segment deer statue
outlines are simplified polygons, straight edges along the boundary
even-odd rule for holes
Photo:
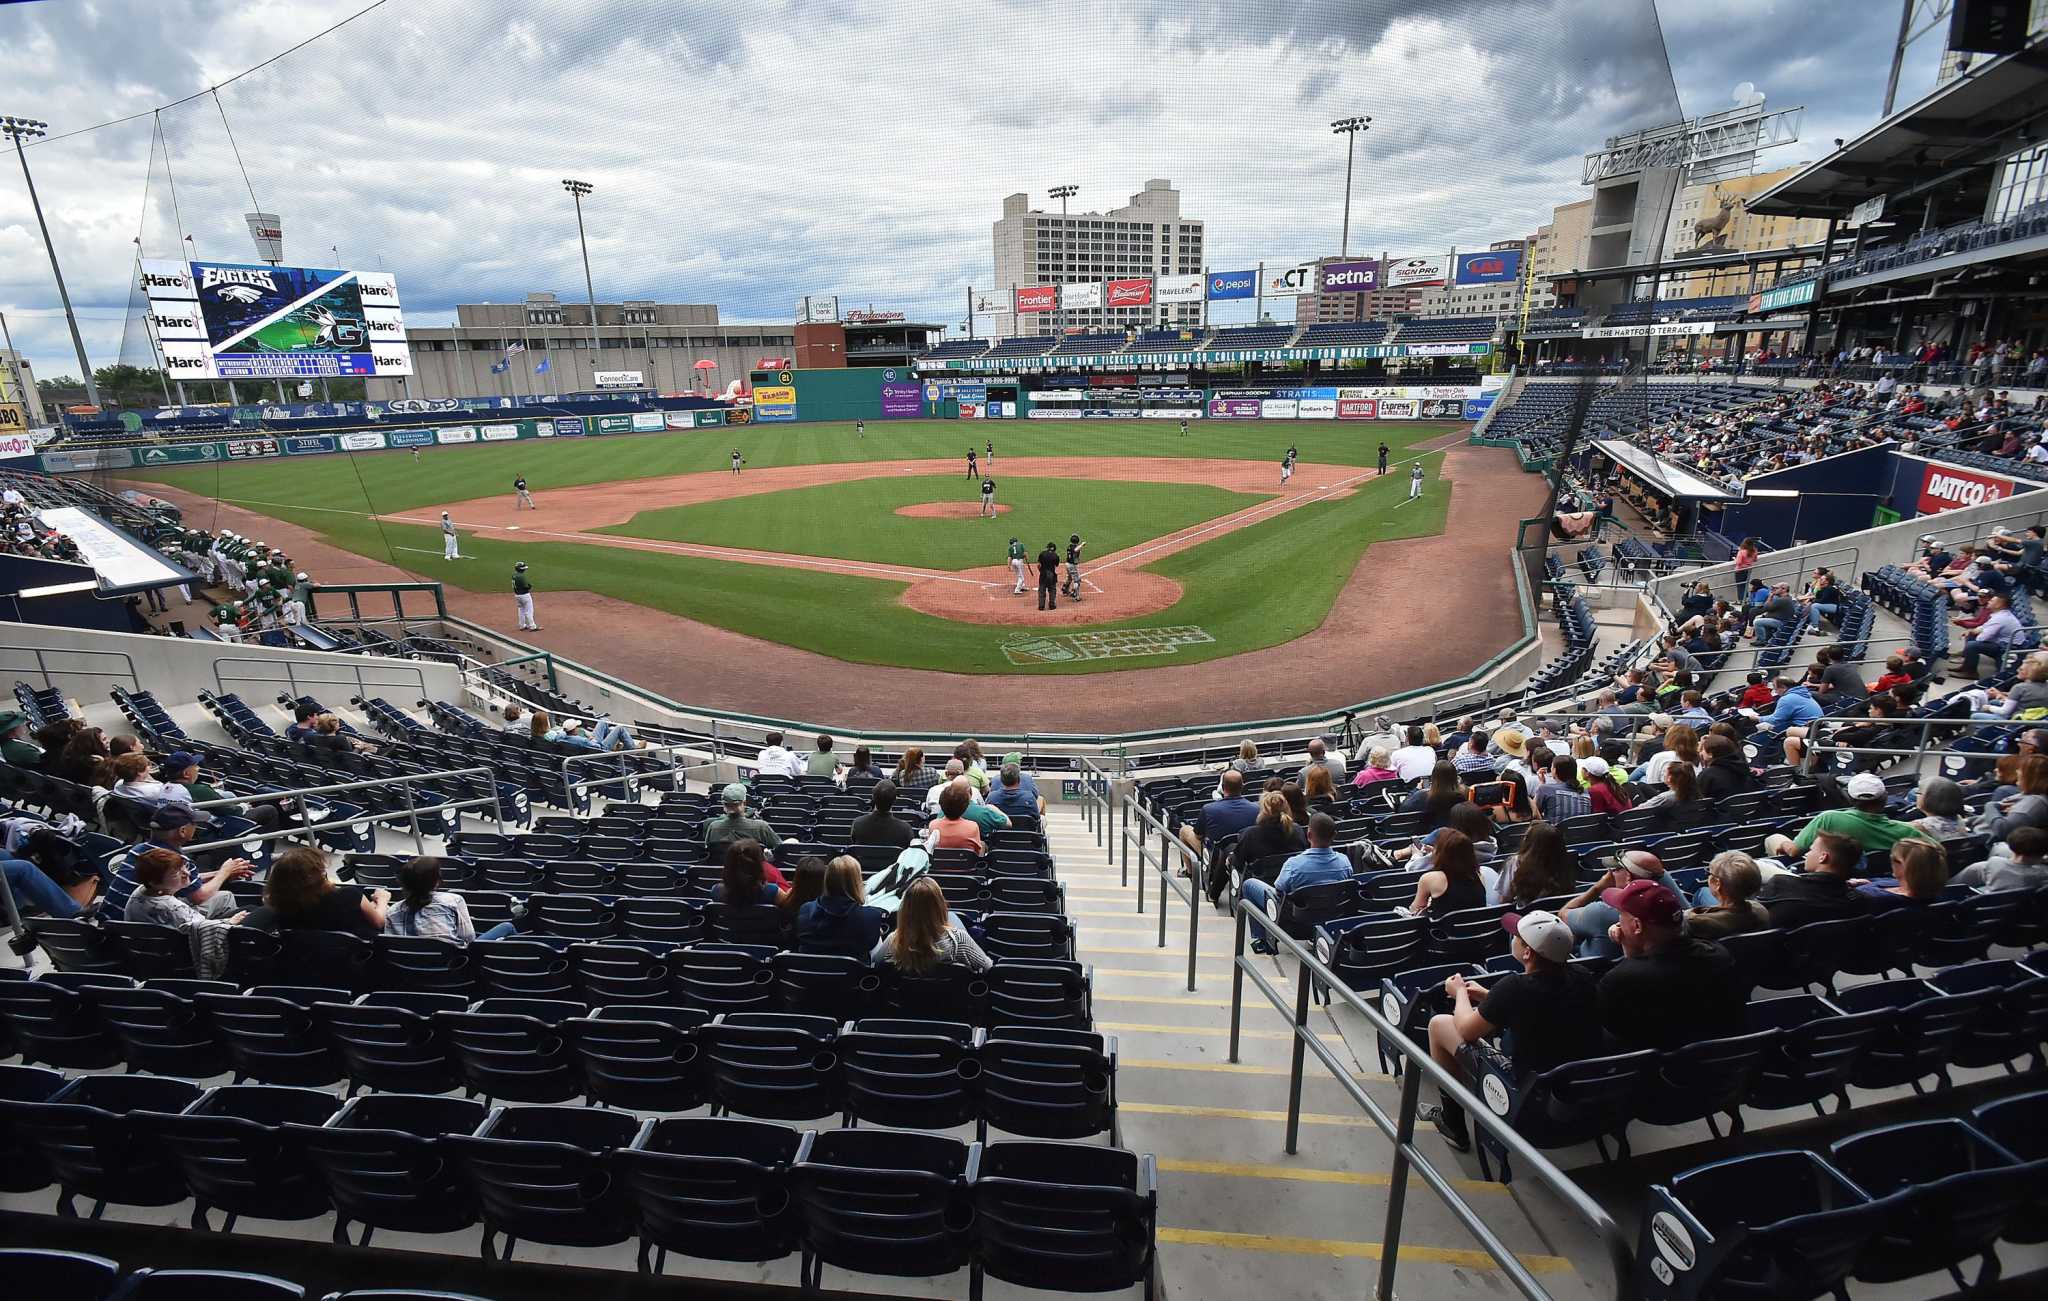
[[[1726,243],[1728,229],[1732,222],[1734,209],[1744,206],[1741,196],[1723,195],[1718,188],[1713,192],[1718,205],[1718,211],[1711,215],[1695,219],[1692,223],[1695,240],[1695,248],[1717,247]]]

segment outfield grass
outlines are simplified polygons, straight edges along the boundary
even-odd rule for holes
[[[1154,615],[1060,632],[1195,624],[1216,639],[1166,656],[1019,667],[1005,659],[1000,644],[1022,629],[962,623],[928,616],[899,603],[904,584],[811,571],[565,543],[510,540],[495,531],[463,536],[463,561],[443,562],[437,528],[378,522],[367,516],[508,491],[511,476],[524,472],[541,495],[549,484],[594,483],[723,467],[736,434],[753,465],[958,455],[972,425],[922,421],[871,425],[867,440],[855,440],[850,427],[794,426],[429,450],[416,465],[405,451],[129,472],[126,477],[171,483],[193,493],[224,498],[305,527],[341,547],[473,592],[504,593],[509,616],[511,565],[530,562],[544,624],[549,591],[586,590],[847,661],[960,672],[1055,675],[1136,669],[1204,661],[1282,643],[1314,629],[1370,542],[1441,532],[1451,489],[1433,476],[1442,454],[1424,458],[1431,475],[1416,506],[1394,509],[1408,491],[1405,474],[1366,480],[1355,494],[1292,510],[1144,566],[1183,583],[1184,599]],[[1383,436],[1396,453],[1457,427],[1433,423],[1354,427],[1201,423],[1183,439],[1169,428],[1125,443],[1123,428],[1050,422],[996,428],[998,480],[1003,459],[1017,454],[1211,456],[1275,461],[1291,440],[1307,461],[1369,465]],[[1173,485],[1111,484],[1117,495],[1160,486],[1170,493],[1239,495]],[[787,493],[736,503],[773,520]],[[894,522],[984,525],[981,521],[914,521],[883,515]],[[593,649],[602,645],[604,628],[588,628]],[[842,533],[842,548],[873,520]],[[1003,483],[1005,496],[1027,480],[1014,476]],[[978,555],[959,564],[994,563]]]
[[[1204,485],[1010,477],[999,479],[998,501],[1012,509],[996,518],[911,518],[895,514],[896,509],[918,503],[955,502],[979,509],[978,484],[961,476],[877,477],[642,512],[626,523],[593,531],[648,539],[716,545],[952,570],[1006,563],[1008,538],[1019,537],[1034,554],[1049,539],[1063,546],[1071,532],[1087,538],[1091,556],[1105,555],[1269,500],[1268,495],[1239,493]]]

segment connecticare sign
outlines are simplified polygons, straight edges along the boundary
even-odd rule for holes
[[[1981,505],[2005,499],[2013,495],[2014,481],[1929,462],[1925,469],[1917,510],[1922,515]]]

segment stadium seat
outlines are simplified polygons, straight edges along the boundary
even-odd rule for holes
[[[970,1025],[950,1022],[867,1019],[854,1022],[833,1042],[842,1072],[846,1120],[907,1129],[946,1129],[973,1121],[980,1114],[980,1034]]]
[[[465,1010],[468,1001],[459,994],[404,991],[377,991],[350,1002],[323,1001],[312,1004],[312,1016],[340,1057],[351,1092],[364,1089],[398,1093],[442,1093],[458,1085],[445,1034],[434,1018],[436,1012]]]
[[[141,1269],[129,1275],[113,1294],[112,1301],[305,1301],[306,1291],[297,1284],[265,1275],[237,1271],[201,1269]]]
[[[455,1232],[478,1223],[479,1211],[472,1189],[453,1163],[444,1135],[472,1133],[486,1118],[489,1108],[475,1100],[393,1093],[353,1097],[320,1126],[287,1125],[287,1129],[318,1172],[336,1216],[333,1240],[366,1247],[377,1229],[424,1234]]]
[[[699,1009],[634,1003],[598,1008],[592,1015],[564,1020],[559,1025],[577,1059],[588,1097],[596,1103],[639,1111],[681,1112],[705,1104],[710,1098],[709,1065],[698,1034],[711,1018]]]
[[[219,1231],[232,1232],[240,1216],[290,1221],[314,1218],[330,1210],[325,1187],[299,1147],[285,1141],[283,1125],[317,1126],[329,1120],[341,1105],[332,1094],[311,1089],[262,1085],[231,1085],[208,1089],[196,1102],[177,1115],[154,1115],[149,1122],[152,1134],[177,1160],[193,1199],[192,1227],[212,1231],[211,1211],[226,1213]]]
[[[222,1051],[203,1008],[193,1000],[199,992],[234,994],[234,988],[224,982],[188,980],[154,980],[140,986],[112,985],[87,986],[83,992],[105,1027],[121,1045],[121,1056],[132,1071],[201,1079],[222,1073]]]
[[[250,1080],[279,1085],[322,1087],[338,1083],[344,1076],[344,1064],[312,1010],[319,1003],[347,1003],[353,995],[347,989],[288,986],[259,986],[239,995],[203,993],[196,996],[224,1046],[237,1083]]]
[[[1848,1109],[1847,1082],[1865,1048],[1887,1027],[1887,1015],[1881,1010],[1850,1015],[1834,1004],[1810,993],[1750,1001],[1747,1008],[1750,1031],[1773,1031],[1777,1034],[1740,1104],[1766,1111],[1808,1105],[1819,1115],[1825,1114],[1824,1099],[1834,1097],[1839,1111]]]
[[[202,1092],[198,1085],[172,1077],[124,1076],[80,1076],[45,1100],[0,1102],[20,1142],[34,1149],[51,1171],[58,1187],[57,1212],[68,1218],[76,1218],[75,1200],[82,1197],[93,1203],[89,1216],[97,1220],[107,1204],[157,1207],[177,1204],[188,1196],[181,1169],[167,1151],[151,1140],[153,1115],[174,1113],[193,1103]]]
[[[1959,1288],[1968,1289],[1960,1264],[1974,1257],[1982,1260],[1975,1286],[1985,1286],[2000,1277],[1995,1245],[2007,1222],[2036,1195],[2036,1173],[1960,1119],[1935,1119],[1887,1126],[1836,1140],[1829,1148],[1829,1160],[1859,1189],[1874,1199],[1883,1199],[1890,1209],[1881,1231],[1859,1258],[1854,1276],[1865,1282],[1892,1282],[1944,1268]]]
[[[1511,1061],[1484,1044],[1467,1044],[1458,1055],[1482,1097],[1497,1097],[1496,1080],[1505,1091],[1505,1109],[1494,1103],[1494,1109],[1525,1140],[1542,1151],[1588,1142],[1594,1143],[1603,1160],[1612,1160],[1607,1144],[1613,1139],[1619,1158],[1630,1154],[1625,1131],[1633,1119],[1633,1105],[1659,1054],[1652,1049],[1568,1063],[1517,1081]],[[1512,1173],[1506,1148],[1480,1128],[1474,1135],[1483,1176],[1493,1178],[1489,1156],[1500,1165],[1500,1182],[1511,1182]]]
[[[77,1252],[28,1248],[0,1249],[0,1277],[22,1297],[62,1298],[66,1301],[105,1301],[113,1292],[120,1274],[120,1265],[111,1259]]]
[[[639,1272],[661,1274],[668,1252],[716,1260],[767,1261],[786,1257],[800,1246],[799,1222],[789,1185],[789,1168],[807,1157],[814,1135],[779,1125],[731,1118],[676,1118],[644,1121],[629,1147],[613,1155],[613,1164],[625,1186],[639,1242]]]
[[[826,1016],[841,1024],[879,1013],[882,1006],[882,975],[864,962],[844,955],[782,951],[775,954],[772,962],[781,1011],[803,1015]]]
[[[1842,1285],[1873,1238],[1889,1220],[1893,1206],[1873,1200],[1822,1158],[1803,1151],[1766,1151],[1728,1159],[1683,1171],[1667,1184],[1652,1184],[1638,1252],[1638,1284],[1645,1294],[1685,1301],[1703,1297],[1743,1298],[1752,1301],[1843,1293]]]
[[[33,1191],[48,1186],[53,1180],[49,1165],[35,1146],[18,1133],[10,1104],[47,1102],[69,1082],[59,1071],[31,1065],[0,1065],[0,1192],[17,1193]]]
[[[1024,1137],[1056,1139],[1086,1139],[1107,1131],[1110,1146],[1120,1145],[1116,1082],[1118,1045],[1114,1037],[1088,1031],[1008,1025],[987,1031],[979,1052],[981,1107],[977,1138],[985,1138],[989,1127]]]
[[[713,1115],[730,1114],[773,1120],[818,1120],[844,1111],[844,1079],[835,1045],[839,1027],[831,1018],[771,1012],[725,1013],[697,1033],[710,1071]]]
[[[494,1109],[473,1135],[451,1135],[443,1141],[453,1151],[477,1198],[484,1227],[481,1249],[485,1260],[511,1261],[519,1239],[564,1246],[595,1247],[624,1242],[634,1231],[630,1199],[622,1182],[610,1177],[610,1154],[629,1146],[641,1123],[631,1114],[604,1108],[534,1106]]]
[[[494,997],[481,1000],[465,1011],[436,1012],[435,1019],[446,1035],[457,1078],[474,1096],[526,1103],[558,1103],[581,1095],[583,1084],[574,1054],[570,1049],[561,1023],[588,1013],[585,1004],[563,1000]]]
[[[824,1266],[893,1277],[939,1278],[969,1265],[974,1238],[970,1189],[981,1147],[934,1135],[841,1128],[817,1133],[805,1158],[791,1166],[790,1179],[802,1227],[802,1281],[807,1290],[821,1289]]]
[[[1039,1142],[1005,1141],[983,1145],[972,1186],[976,1237],[969,1296],[980,1301],[983,1274],[1023,1287],[1074,1293],[1116,1291],[1141,1285],[1147,1298],[1154,1296],[1154,1258],[1157,1218],[1157,1179],[1153,1157],[1119,1150]]]
[[[0,1012],[25,1063],[76,1069],[105,1069],[122,1060],[122,1045],[103,1020],[89,993],[93,987],[134,988],[134,982],[124,975],[99,972],[59,971],[46,973],[34,980],[0,980]]]

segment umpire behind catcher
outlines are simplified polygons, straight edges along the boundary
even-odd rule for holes
[[[1036,558],[1039,578],[1038,585],[1038,607],[1041,611],[1057,608],[1058,583],[1060,554],[1055,544],[1050,540]]]

